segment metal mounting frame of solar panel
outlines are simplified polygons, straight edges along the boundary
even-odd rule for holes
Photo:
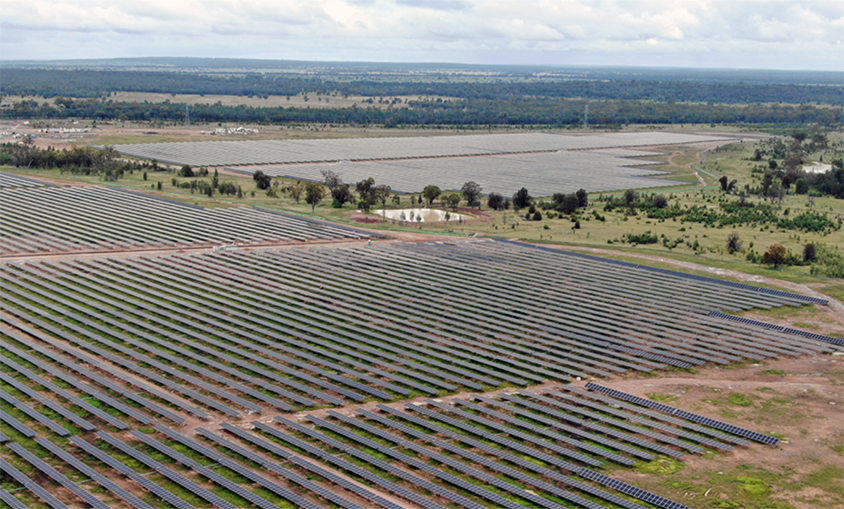
[[[92,431],[97,429],[97,426],[78,416],[72,412],[43,396],[26,385],[9,376],[4,373],[0,372],[0,380],[12,386],[16,389],[24,393],[39,404],[47,407],[86,431]]]
[[[408,296],[404,294],[399,294],[380,284],[377,281],[367,282],[367,287],[355,286],[355,293],[344,292],[342,288],[336,287],[331,289],[331,294],[340,293],[345,293],[349,295],[353,302],[359,300],[358,292],[372,295],[380,301],[386,300],[373,293],[368,290],[369,287],[386,288],[381,290],[398,296],[396,300],[404,300]],[[427,301],[426,306],[430,304],[444,313],[448,312],[451,317],[454,313],[461,314],[461,307],[459,302],[451,303],[451,306],[438,306],[435,302]],[[320,258],[319,263],[331,264],[332,271],[341,273],[348,268],[343,266],[345,265],[357,266],[346,259],[344,264],[340,265],[330,259],[324,258]],[[411,280],[406,283],[413,287],[413,295],[431,295],[437,299],[439,294],[431,294],[426,286],[415,285]],[[466,311],[468,317],[465,327],[473,327],[470,323],[477,323],[477,312],[484,314],[483,310],[472,309]],[[515,341],[511,338],[507,338],[507,343],[502,342],[499,344],[504,344],[515,343],[521,345],[528,345],[529,343],[522,341]],[[271,253],[261,253],[266,256],[269,255],[279,257],[287,255],[278,251]],[[557,347],[557,351],[551,349],[554,353],[567,357],[572,357],[565,352],[559,352]],[[543,344],[550,345],[550,343],[535,342],[531,345],[535,348],[539,344]],[[491,318],[498,319],[507,318],[500,314]],[[381,305],[395,308],[397,306],[390,306],[388,302],[382,302]],[[331,274],[322,274],[323,277],[331,278]],[[589,362],[595,362],[588,359],[584,359],[580,358],[579,360]],[[383,264],[383,258],[378,261]],[[349,284],[354,284],[354,281],[349,281]],[[488,327],[495,327],[488,324],[485,325]],[[310,253],[317,253],[314,249]],[[408,303],[407,306],[412,306],[412,303]],[[606,365],[607,369],[613,369]],[[442,327],[439,323],[437,327]],[[322,267],[321,264],[316,267]],[[472,330],[478,330],[476,327]]]
[[[369,454],[365,453],[316,431],[278,416],[273,419],[284,425],[330,446],[343,451],[348,454],[388,473],[403,479],[411,483],[457,503],[469,509],[484,509],[484,507],[432,482],[428,481],[402,469],[396,467]],[[421,470],[427,471],[432,469],[426,467]]]
[[[562,442],[568,445],[591,453],[623,465],[630,466],[635,465],[632,460],[612,452],[569,437],[561,433],[555,432],[545,428],[531,424],[521,419],[490,409],[486,407],[468,402],[459,398],[455,398],[451,402],[457,406],[463,406],[472,409],[485,415],[493,417],[499,421],[504,421],[510,426],[514,426],[523,428],[534,434],[536,434],[548,439]],[[488,403],[488,399],[471,393],[469,398]]]
[[[547,406],[538,404],[531,401],[516,397],[512,395],[502,394],[499,397],[513,403],[533,409],[555,418],[582,426],[651,451],[679,459],[685,456],[685,454],[675,450],[637,437],[616,429],[610,428],[594,421],[589,421]],[[547,399],[537,394],[521,391],[517,394],[541,401]]]
[[[652,313],[661,315],[665,312],[658,309],[652,309]],[[558,255],[560,254],[555,252],[556,256],[560,256]],[[752,346],[758,347],[759,345],[757,344],[755,345]],[[745,344],[745,348],[747,348],[747,344]],[[731,346],[736,346],[732,344],[731,342]],[[534,250],[527,250],[530,251],[536,251]],[[769,353],[765,355],[770,355]]]
[[[211,459],[217,463],[272,491],[276,494],[300,506],[316,508],[319,506],[299,496],[285,488],[244,467],[239,463],[191,439],[168,428],[159,425],[155,427],[156,431],[164,434],[185,446]],[[339,506],[349,509],[360,509],[356,504],[344,499],[300,476],[264,459],[260,464],[265,468],[271,469],[276,473],[302,486],[310,492],[316,493]]]
[[[700,363],[700,360],[695,360],[688,355],[696,356],[711,360],[719,360],[700,352],[696,353],[691,351],[680,349],[666,345],[662,347],[669,350],[675,350],[684,354],[684,356],[678,357],[687,362],[691,362]],[[587,320],[578,326],[582,329],[584,328],[591,329],[602,334],[605,339],[610,339],[613,333],[609,329],[618,329],[612,324],[605,324],[599,329],[590,325],[590,321]],[[572,316],[584,316],[582,311],[572,310],[572,312],[566,314],[566,319],[570,327]],[[413,246],[413,250],[415,254],[421,249],[428,246]],[[666,351],[662,351],[663,357],[675,357],[674,355]],[[600,317],[593,317],[592,320],[597,319],[600,321],[604,319]],[[432,253],[433,257],[436,253]],[[456,261],[460,261],[459,257]],[[691,346],[693,349],[697,347]],[[527,275],[524,277],[531,277]],[[501,277],[507,277],[506,275]]]
[[[65,373],[17,348],[0,340],[0,348],[4,349],[16,356],[21,358],[69,384],[128,416],[143,424],[149,424],[154,421],[147,416],[99,391],[81,382],[76,378]],[[23,340],[18,335],[8,330],[4,327],[0,325],[0,337],[5,334],[16,341]],[[114,419],[124,425],[121,421]],[[106,422],[113,424],[110,420]],[[99,417],[101,415],[94,413]]]
[[[106,477],[73,456],[60,447],[41,437],[37,437],[35,441],[51,453],[83,474],[87,476],[106,489],[119,497],[137,509],[152,509],[152,507],[135,496]]]
[[[179,509],[194,509],[194,507],[172,493],[120,462],[78,436],[74,436],[70,438],[70,442],[95,458],[141,486],[161,499]]]
[[[598,473],[585,468],[577,474],[584,478],[612,488],[618,491],[657,506],[663,509],[692,509],[683,504],[673,501],[646,491],[626,483],[614,479],[599,473]]]
[[[377,409],[431,430],[436,433],[444,434],[451,440],[457,440],[473,448],[480,449],[501,459],[536,473],[613,503],[631,509],[635,509],[639,506],[613,494],[600,490],[555,471],[541,466],[535,463],[480,442],[404,412],[382,405],[376,405]],[[553,457],[532,449],[526,448],[520,449],[520,445],[514,442],[504,441],[497,443],[549,464],[556,464],[557,460]],[[379,418],[379,422],[390,425],[394,425],[395,421]],[[357,412],[370,417],[375,415],[370,412],[358,410]],[[430,411],[419,406],[418,410]],[[427,440],[434,440],[433,437],[428,436]],[[488,436],[487,440],[495,437]]]
[[[220,411],[226,414],[240,416],[239,412],[158,375],[107,352],[100,350],[99,354],[120,365],[142,374],[149,379],[188,395],[192,398]],[[69,318],[114,337],[120,338],[123,343],[133,345],[140,346],[141,344],[122,335],[116,334],[107,328],[68,311],[49,304],[39,298],[28,295],[22,295],[23,298],[27,298],[55,312],[49,313],[34,306],[26,306],[27,309],[52,320],[57,320],[61,317]],[[108,344],[113,348],[136,359],[151,365],[165,367],[164,371],[173,374],[178,378],[183,379],[187,378],[193,380],[194,378],[177,371],[106,338],[93,334],[89,331],[66,320],[62,320],[62,325],[96,341]],[[0,271],[0,278],[4,277]],[[78,339],[73,341],[79,343]]]
[[[422,414],[477,436],[479,436],[486,440],[491,441],[523,454],[571,472],[575,471],[581,467],[535,449],[525,446],[518,442],[500,436],[450,417],[441,413],[433,411],[420,405],[406,404],[405,408]],[[455,435],[451,437],[459,439],[459,435]]]
[[[507,380],[524,386],[526,382],[522,379],[500,373],[493,374],[489,368],[480,366],[476,363],[467,362],[459,359],[467,358],[468,353],[462,352],[456,353],[454,349],[437,344],[440,343],[457,344],[447,340],[442,336],[437,336],[425,333],[426,339],[420,339],[420,334],[418,330],[408,330],[404,329],[414,335],[414,341],[422,347],[444,352],[452,357],[454,363],[498,378]],[[347,318],[348,321],[357,323],[368,330],[367,335],[372,338],[376,338],[386,342],[395,344],[395,340],[382,334],[372,331],[375,327],[371,320],[366,321],[355,318]],[[482,376],[476,373],[468,373],[465,371],[456,369],[452,366],[446,368],[454,372],[483,382],[492,385],[498,385],[498,382]],[[520,373],[523,378],[530,378],[538,382],[545,379],[511,368],[506,369],[515,373]],[[335,333],[341,334],[358,341],[365,341],[368,339],[352,333],[340,331]],[[409,347],[415,351],[425,352],[425,350],[415,345],[404,343],[403,348]],[[499,370],[507,367],[496,364],[491,364],[487,360],[485,364]],[[399,326],[394,323],[389,325],[391,329],[403,329]],[[305,311],[300,311],[301,314],[315,316]],[[425,362],[432,363],[432,359],[421,359]],[[339,311],[335,307],[331,312],[336,313]],[[393,331],[388,331],[395,336],[397,333]],[[314,300],[313,302],[320,304],[319,301]],[[535,367],[530,368],[537,372]],[[433,364],[443,367],[441,364]],[[280,267],[279,271],[284,271]],[[476,355],[478,351],[473,351]],[[551,375],[557,378],[559,376]],[[465,348],[464,344],[461,348]]]
[[[738,445],[748,445],[748,441],[707,428],[696,425],[690,422],[668,416],[661,413],[655,412],[592,392],[570,386],[563,387],[567,391],[576,393],[586,397],[594,399],[616,407],[621,408],[640,413],[644,415],[695,431],[702,434],[706,434],[717,439]]]
[[[205,281],[209,278],[220,283],[211,285],[228,289],[232,286],[245,289],[243,293],[253,299],[255,295],[266,295],[274,305],[278,303],[278,294],[271,294],[252,286],[248,286],[220,277],[215,277],[211,272],[211,268],[206,269],[207,273],[198,269],[203,265],[193,260],[192,266],[180,265],[173,265],[174,269],[179,270],[182,277],[189,278],[188,273],[202,275],[196,277],[196,281]],[[449,390],[455,390],[456,386],[444,383],[430,377],[393,365],[388,365],[390,369]],[[386,376],[423,392],[436,393],[436,391],[426,386],[404,378],[397,378],[391,373],[366,365],[367,369],[382,376]],[[330,357],[339,360],[341,359],[357,367],[364,367],[364,364],[338,355],[333,355]],[[157,259],[160,264],[169,264],[176,260],[183,260],[178,256],[174,256],[167,259]],[[320,362],[316,357],[302,353],[302,357]],[[386,358],[390,358],[382,353],[378,352]],[[335,363],[325,365],[337,366]],[[266,299],[255,299],[266,301]],[[370,350],[377,352],[374,348]],[[200,257],[192,257],[195,259]]]
[[[67,506],[43,488],[2,458],[0,458],[0,469],[14,479],[42,500],[48,505],[54,509],[68,509]]]
[[[144,407],[148,410],[179,424],[184,423],[185,419],[178,415],[134,393],[83,367],[79,364],[49,349],[43,348],[19,335],[15,335],[15,340],[36,352],[56,362],[90,380]],[[0,319],[15,327],[20,331],[54,346],[57,344],[51,341],[38,331],[30,328],[21,323],[13,323],[0,317]],[[85,356],[76,358],[81,360],[95,366],[99,363]],[[62,351],[67,352],[69,347],[62,345]],[[0,330],[9,331],[3,325]]]
[[[344,372],[352,374],[358,378],[382,386],[400,394],[405,395],[410,394],[409,390],[403,388],[367,375],[364,373],[357,372],[328,361],[322,361],[321,363]],[[317,371],[321,375],[341,382],[360,390],[383,399],[391,399],[390,395],[365,385],[335,374],[323,371]],[[158,267],[154,268],[147,266],[147,270],[152,271],[166,278],[171,279],[175,277],[186,278],[185,274],[181,273],[171,274],[173,273],[162,272],[160,265],[167,260],[156,260]],[[203,284],[206,286],[205,292],[201,292],[193,291],[187,288],[182,289],[208,299],[210,288],[216,285],[206,280]],[[254,299],[242,299],[230,293],[227,295],[229,302],[229,306],[231,306],[231,301],[236,301],[243,302],[244,305],[254,305]],[[373,372],[378,372],[383,375],[401,382],[414,386],[420,385],[412,382],[396,378],[393,374],[379,370],[375,367]],[[343,361],[368,371],[373,370],[372,366],[365,366],[352,360]],[[362,397],[354,393],[351,393],[343,388],[338,391],[359,401]],[[266,313],[257,312],[252,307],[251,314],[259,316],[267,316]],[[243,319],[247,316],[236,311],[232,313],[239,319]],[[306,354],[302,356],[311,360],[318,360],[314,357]],[[414,388],[424,387],[427,392],[428,387],[420,386]],[[247,309],[237,306],[236,308],[243,309]],[[224,290],[230,292],[230,288]],[[180,273],[183,270],[177,269]],[[218,336],[219,332],[214,331]],[[317,368],[311,368],[316,371]],[[190,300],[197,301],[191,298]]]
[[[519,359],[529,360],[544,368],[557,370],[572,376],[587,376],[581,371],[562,366],[572,366],[597,374],[609,375],[609,372],[594,369],[571,361],[559,362],[555,364],[538,359],[535,351],[518,346],[529,343],[508,338],[508,342],[498,341],[481,335],[497,327],[484,322],[485,329],[467,322],[461,322],[460,328],[440,322],[435,322],[417,313],[414,317],[416,329],[396,324],[411,325],[409,321],[391,316],[389,321],[377,320],[380,325],[442,341],[445,338],[488,350],[498,355],[507,355]],[[348,302],[357,307],[374,308],[367,303],[360,300],[361,295],[368,295],[378,300],[378,305],[373,310],[373,316],[383,308],[400,309],[414,309],[425,310],[436,309],[449,313],[449,317],[453,319],[460,311],[457,306],[443,306],[435,302],[428,301],[424,307],[407,300],[387,287],[371,280],[366,287],[355,286],[355,292],[348,291],[341,287],[330,287],[328,293],[336,297],[340,295],[348,295]],[[419,324],[429,324],[437,328],[437,336],[418,330]],[[558,374],[532,367],[530,368],[550,378],[559,378]],[[352,274],[339,266],[332,266],[332,273],[338,276],[343,273]],[[349,322],[372,326],[373,321],[358,320],[348,317]],[[296,292],[299,298],[308,299],[321,304],[319,300],[310,298],[306,292]],[[414,296],[429,295],[425,289],[417,287]],[[321,281],[337,281],[329,274],[321,274]],[[495,345],[504,345],[514,351],[503,352]],[[356,282],[349,280],[343,280],[344,286],[354,286]],[[401,302],[401,306],[391,304],[391,296],[396,296],[395,302]],[[462,334],[459,338],[445,331],[458,332]],[[621,372],[623,369],[607,365],[609,369]],[[311,293],[323,294],[327,292],[313,290]],[[300,260],[307,253],[297,253]],[[564,355],[557,358],[568,358],[572,355]],[[468,339],[469,334],[476,340]],[[519,351],[533,356],[522,355]],[[474,323],[478,322],[476,313]],[[379,292],[369,291],[374,288]],[[296,279],[295,275],[287,276]]]
[[[291,380],[281,379],[274,375],[270,376],[266,375],[271,379],[283,382],[291,387],[319,398],[334,404],[341,404],[342,400],[333,397]],[[133,277],[125,273],[120,280],[108,272],[112,269],[104,267],[93,269],[97,271],[97,276],[105,278],[110,280],[115,279],[130,288],[144,288],[127,281]],[[277,366],[277,362],[270,365],[270,366],[308,381],[315,383],[319,382],[321,386],[333,388],[337,387],[307,375],[298,374],[295,370]],[[204,318],[204,322],[254,339],[259,337],[246,332],[237,331],[211,319]],[[313,401],[302,397],[296,394],[285,391],[285,395],[291,399],[305,405],[314,405]],[[156,302],[153,299],[147,298],[131,290],[127,290],[123,289],[127,294],[135,296],[151,303]],[[184,314],[191,317],[196,317],[200,316],[189,311],[179,310],[179,314]],[[165,309],[177,309],[174,307],[160,302],[156,305]],[[278,359],[285,360],[277,355],[276,355]],[[263,339],[266,344],[271,343]],[[188,322],[193,325],[196,322]],[[254,332],[264,332],[258,330]]]
[[[605,274],[609,265],[606,261],[594,259],[563,257],[566,253],[555,251],[524,249],[528,245],[509,242],[509,244],[521,247],[520,260],[523,256],[527,264],[535,263],[548,267],[550,261],[558,261],[564,259],[566,264],[571,264],[583,270],[583,274]],[[682,288],[705,289],[707,298],[716,298],[715,302],[726,303],[730,302],[729,296],[737,297],[744,302],[744,307],[751,307],[755,305],[763,305],[767,302],[779,306],[783,300],[770,296],[744,293],[736,295],[722,285],[713,286],[713,284],[702,281],[684,279]],[[624,272],[624,281],[639,282],[646,286],[658,287],[665,296],[665,283],[677,282],[678,278],[672,275],[645,271],[637,267],[621,266],[614,264],[612,270]],[[681,295],[680,291],[669,291],[677,285],[668,285],[669,293]],[[682,296],[683,300],[699,299],[699,295],[693,298],[689,296]],[[791,299],[788,301],[796,303],[797,301]]]
[[[544,396],[542,401],[572,413],[578,414],[603,423],[635,433],[646,436],[662,443],[669,444],[693,453],[699,453],[703,452],[704,448],[674,438],[670,436],[614,418],[609,417],[600,413],[591,411],[578,406],[574,406],[556,399]],[[543,389],[541,393],[559,397],[563,397],[565,401],[571,401],[571,399],[565,395],[552,390]],[[519,390],[517,394],[522,395],[527,394]]]
[[[129,316],[128,312],[133,311],[124,304],[137,303],[131,299],[125,299],[123,304],[99,297],[99,301],[127,312],[121,314],[121,320],[134,324],[148,331],[166,336],[171,334],[141,320]],[[293,407],[276,399],[247,387],[237,384],[234,388],[248,395],[272,405],[284,411],[291,411]],[[262,387],[266,386],[263,381],[241,373],[227,366],[214,361],[209,361],[205,363],[218,370],[238,376],[248,382],[256,384]],[[237,363],[237,360],[213,350],[208,349],[183,337],[178,343],[209,352],[227,362]],[[97,294],[78,288],[74,290],[89,297],[93,300],[88,301],[89,307],[94,307],[101,312],[106,312],[114,316],[114,312],[109,309],[97,304]],[[230,385],[226,378],[221,377],[215,373],[206,371],[201,373],[219,382]],[[144,334],[145,339],[167,348],[171,348],[167,342]],[[164,321],[139,311],[135,311],[138,316],[142,316],[148,320],[160,323]],[[118,322],[113,319],[102,317],[101,320],[116,326]],[[188,330],[168,323],[168,326],[184,333],[188,333]],[[247,407],[254,411],[260,411],[261,407],[255,405]],[[123,325],[125,331],[132,331],[131,327]],[[185,350],[181,348],[173,348],[177,353]],[[108,291],[100,289],[100,293]],[[201,358],[192,357],[198,360]]]
[[[495,407],[532,420],[543,423],[550,429],[558,429],[567,433],[580,436],[589,441],[601,444],[605,446],[631,455],[644,460],[652,460],[653,454],[628,446],[600,435],[567,425],[560,421],[552,419],[494,399],[473,395],[474,399],[478,400]]]
[[[109,509],[109,506],[93,495],[79,486],[64,475],[17,443],[11,443],[6,446],[37,469],[73,493],[82,500],[96,509]]]
[[[197,408],[187,404],[185,402],[140,381],[134,377],[126,375],[108,365],[102,363],[45,335],[33,330],[31,334],[54,347],[106,372],[130,385],[137,387],[143,391],[186,411],[204,420],[208,420],[211,416]],[[0,299],[0,309],[13,316],[31,323],[55,336],[105,358],[121,366],[142,374],[146,372],[129,362],[51,325],[36,317],[20,310],[25,309],[40,315],[38,308],[14,298],[5,295],[4,299],[14,303],[18,308],[8,306]],[[83,336],[99,341],[96,336],[86,334],[85,329],[76,328],[73,323],[66,326],[79,333]],[[0,320],[18,327],[18,324],[9,322],[4,315],[0,314]]]
[[[527,442],[539,447],[550,450],[556,453],[592,466],[599,466],[603,463],[596,459],[568,449],[560,446],[552,442],[498,423],[493,421],[439,402],[434,401],[429,399],[424,401],[428,405],[433,406],[439,409],[459,416],[486,427],[494,429],[499,433],[503,433]],[[454,403],[475,408],[478,407],[466,401],[454,399]]]
[[[167,467],[116,438],[115,438],[104,432],[97,432],[96,436],[143,464],[151,468],[159,474],[174,482],[199,497],[221,509],[237,509],[234,505],[230,503]]]
[[[129,344],[152,353],[172,363],[180,365],[230,387],[248,394],[258,392],[244,386],[194,364],[150,346],[140,341],[131,338],[106,326],[67,312],[68,316],[73,316],[79,321],[102,332],[120,340],[123,344]],[[125,348],[122,352],[137,358],[144,357],[143,361],[166,373],[184,380],[196,386],[255,412],[261,412],[263,408],[244,399],[229,393],[144,355]],[[109,318],[84,306],[65,300],[63,305],[84,313],[99,321],[124,330],[155,344],[160,344],[178,352],[185,351],[181,347],[124,324],[118,320]],[[235,417],[241,416],[240,412],[218,403],[206,397],[204,403],[211,407]],[[38,283],[56,293],[68,296],[73,295],[39,279]],[[17,283],[40,295],[56,298],[46,291],[38,289],[26,283]],[[0,270],[0,279],[6,279],[6,275]],[[148,329],[151,325],[145,324]]]
[[[543,392],[582,406],[588,407],[604,413],[612,415],[661,431],[714,448],[724,451],[731,451],[733,447],[684,430],[657,422],[612,406],[564,393],[559,391],[567,389],[563,386],[559,386],[554,390],[547,390]]]
[[[391,352],[398,353],[412,359],[421,361],[431,366],[436,366],[445,370],[455,373],[493,385],[498,383],[476,373],[472,373],[457,367],[433,359],[426,350],[415,345],[403,343],[389,338],[385,338],[386,344],[365,338],[361,338],[362,343],[373,345],[384,350],[378,353],[377,349],[360,346],[361,350],[378,355],[382,357],[414,367],[417,365],[407,360],[384,352]],[[484,387],[467,380],[455,377],[441,371],[434,370],[428,366],[424,366],[423,371],[435,374],[440,377],[470,388],[482,389]],[[312,333],[317,332],[310,328],[300,326],[299,329],[308,331]],[[330,337],[323,333],[321,337]],[[354,346],[358,348],[359,344]]]
[[[497,295],[486,294],[485,290],[481,288],[474,287],[473,291],[484,293],[485,303],[488,299],[491,302],[496,302],[500,300]],[[436,263],[432,264],[433,265],[426,266],[426,272],[424,277],[429,277],[432,270],[436,270]],[[384,259],[379,259],[379,264],[384,264]],[[508,290],[502,288],[500,291],[507,292]],[[414,263],[419,263],[419,260],[414,259]],[[665,362],[664,358],[660,357],[661,362]],[[492,285],[495,285],[495,282],[488,282]],[[441,278],[440,283],[442,279],[447,279],[445,276]],[[423,274],[418,274],[422,277],[423,277]],[[406,267],[402,267],[402,268],[406,270]],[[384,251],[382,248],[380,251]],[[583,346],[582,344],[579,346]]]
[[[512,509],[523,509],[522,505],[518,504],[445,472],[431,466],[408,455],[383,446],[346,429],[313,416],[307,414],[306,419],[320,427],[341,435],[359,444],[382,453],[413,468],[420,469],[444,481],[470,492],[495,504]],[[414,444],[403,441],[400,445],[409,447]],[[465,466],[462,471],[466,473],[471,471]]]
[[[256,421],[253,425],[274,436],[342,470],[349,472],[401,497],[428,509],[444,509],[442,506],[416,493],[384,479],[365,469],[329,454],[303,441],[280,432]],[[250,433],[225,423],[221,427],[257,447],[262,448],[297,465],[302,468],[332,481],[337,477],[337,484],[357,493],[357,486],[334,474],[319,467],[310,461],[306,461],[283,450],[271,443]],[[389,507],[390,501],[376,502],[385,507]]]
[[[776,445],[779,441],[779,439],[765,435],[696,414],[678,409],[664,404],[658,403],[613,389],[589,382],[586,386],[587,389],[597,391],[619,399],[667,413],[694,422],[698,423],[745,438],[768,445]]]
[[[356,400],[362,400],[363,396],[355,393],[333,384],[329,384],[316,378],[295,371],[288,368],[284,369],[279,368],[274,364],[275,369],[280,369],[293,375],[339,393]],[[366,391],[382,397],[391,398],[389,395],[358,383],[354,381],[315,367],[308,367],[309,370],[314,372],[321,376],[352,386],[365,389]],[[341,404],[343,400],[339,400],[328,395],[314,390],[300,384],[294,385],[290,381],[286,381],[286,384],[296,388],[296,389],[336,404]],[[245,334],[221,323],[219,321],[204,317],[200,317],[196,313],[184,312],[179,312],[193,318],[202,320],[206,323],[231,331],[237,334],[247,335],[251,338],[256,338],[257,336]],[[178,297],[166,297],[172,302],[178,302],[182,299],[186,299],[194,303],[190,307],[195,308],[197,304],[201,306],[208,306],[209,304],[203,300],[187,296],[184,292],[190,290],[183,287]],[[142,282],[149,287],[165,293],[159,295],[159,297],[165,297],[167,292],[174,293],[173,289],[146,281]],[[247,318],[246,314],[236,313],[237,317],[230,317],[226,315],[218,316],[219,319],[234,324],[240,323],[240,320]],[[162,274],[154,269],[147,267],[140,268],[136,266],[132,269],[124,266],[123,270],[129,270],[135,272],[140,272],[145,269],[148,272],[154,272],[166,277],[166,274]],[[286,358],[283,361],[302,367],[302,363],[294,359]],[[157,302],[155,305],[168,309],[175,309],[172,305],[161,302]],[[272,328],[271,324],[264,323],[259,320],[252,319],[253,322],[261,323]],[[205,291],[201,296],[208,300],[209,295]],[[137,264],[137,260],[127,261],[123,262]],[[255,313],[254,309],[247,311],[244,308],[244,313],[250,312]],[[144,297],[138,294],[133,294],[140,299]],[[285,380],[276,377],[277,381],[285,382]],[[247,330],[256,331],[254,326]],[[140,285],[133,285],[131,287],[136,288]],[[343,371],[349,371],[348,369],[342,368]],[[125,273],[121,277],[128,277]],[[143,288],[144,290],[149,291],[149,288]],[[216,336],[221,334],[215,331]],[[267,343],[266,339],[262,342]],[[145,297],[144,300],[150,300]],[[357,373],[352,370],[351,373]]]
[[[356,414],[360,415],[451,452],[462,456],[481,465],[509,476],[520,481],[532,484],[549,493],[585,507],[603,507],[558,488],[543,481],[506,466],[498,462],[491,461],[468,450],[438,439],[426,433],[422,432],[393,420],[365,410],[356,410]],[[455,433],[394,409],[378,404],[378,410],[387,410],[393,415],[436,432],[446,434],[450,439],[459,441],[473,448],[482,450],[506,461],[518,465],[541,475],[574,487],[579,487],[582,483],[528,461],[472,439]],[[601,492],[600,497],[624,507],[635,508],[639,507],[611,494]],[[590,490],[590,494],[595,494],[595,490]]]

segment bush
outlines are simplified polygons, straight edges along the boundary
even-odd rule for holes
[[[726,246],[729,253],[732,254],[742,249],[742,242],[740,239],[739,234],[735,232],[731,232],[728,236]]]
[[[774,268],[777,268],[781,264],[785,263],[788,252],[784,246],[778,244],[774,244],[762,255],[762,262],[766,264],[773,264]]]
[[[816,261],[816,254],[815,245],[812,243],[808,243],[804,245],[803,254],[803,261],[810,263]]]
[[[532,219],[535,221],[540,221],[542,220],[542,216],[541,212],[537,211],[534,211]]]
[[[658,194],[660,195],[655,195],[653,198],[653,205],[658,209],[663,209],[668,205],[668,201],[664,195]]]

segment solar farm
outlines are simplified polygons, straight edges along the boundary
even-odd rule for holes
[[[670,172],[642,167],[663,164],[656,161],[630,158],[657,155],[653,152],[624,149],[606,149],[608,150],[567,151],[455,157],[303,164],[229,167],[230,170],[251,174],[260,169],[267,175],[320,182],[323,170],[330,170],[351,183],[372,177],[377,182],[387,182],[397,192],[412,193],[421,191],[433,181],[444,190],[459,190],[466,181],[481,182],[485,193],[496,192],[508,196],[523,186],[542,196],[549,196],[556,192],[572,193],[583,187],[595,193],[623,189],[652,188],[682,185],[682,181],[652,177],[666,175]]]
[[[327,239],[359,238],[370,234],[322,222],[317,222],[273,211],[243,207],[207,209],[117,188],[88,186],[74,187],[30,187],[24,186],[0,188],[0,256],[6,255],[76,251],[154,249],[164,247],[206,246],[224,243],[250,244],[268,242],[304,242]],[[6,182],[0,174],[0,183]]]
[[[752,426],[738,425],[611,388],[604,379],[844,351],[844,340],[733,316],[742,310],[827,305],[822,299],[503,240],[391,241],[353,229],[248,208],[206,209],[114,189],[91,187],[3,189],[3,246],[17,257],[0,262],[0,497],[9,507],[260,508],[648,508],[680,509],[691,507],[618,479],[615,472],[646,463],[778,444],[779,439]],[[181,249],[230,243],[256,243],[239,250]],[[111,253],[114,246],[161,248],[157,253]],[[59,256],[38,256],[53,249]]]
[[[682,182],[652,178],[667,172],[640,167],[659,163],[632,157],[654,156],[656,152],[624,149],[628,147],[681,144],[721,141],[724,137],[657,132],[653,133],[613,133],[579,136],[539,133],[387,138],[238,141],[162,143],[119,145],[115,148],[122,154],[169,163],[197,166],[226,166],[229,170],[248,173],[260,170],[269,175],[315,181],[322,180],[320,172],[328,168],[350,183],[372,177],[400,192],[416,193],[432,183],[443,189],[458,189],[467,181],[475,181],[482,185],[486,193],[497,192],[509,195],[524,186],[541,196],[549,196],[555,192],[573,192],[582,187],[593,192],[678,185]]]

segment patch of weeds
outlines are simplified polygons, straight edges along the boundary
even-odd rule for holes
[[[763,387],[758,387],[756,390],[760,392],[767,393],[774,393],[778,392],[774,389],[769,387]]]
[[[679,398],[676,396],[664,394],[654,393],[647,393],[646,396],[650,399],[657,402],[664,403],[670,403],[678,400]]]
[[[738,489],[752,496],[760,496],[768,494],[770,491],[763,480],[754,477],[746,476],[739,476],[733,481]]]
[[[753,406],[753,401],[746,395],[739,393],[730,393],[727,397],[727,403],[734,406],[748,407]]]
[[[793,326],[798,327],[804,329],[821,329],[817,325],[811,324],[804,322],[795,322]]]
[[[661,458],[647,462],[639,462],[636,468],[640,472],[658,475],[665,475],[677,473],[685,466],[682,462],[674,459],[666,458]]]
[[[784,376],[785,375],[785,371],[784,370],[776,369],[768,369],[760,372],[761,374],[774,375]]]

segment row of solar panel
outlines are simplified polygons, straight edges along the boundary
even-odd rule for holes
[[[777,325],[727,314],[715,311],[711,311],[709,315],[736,321],[770,329],[803,336],[814,339],[831,343],[840,346],[844,346],[844,340],[828,336],[810,332]]]

